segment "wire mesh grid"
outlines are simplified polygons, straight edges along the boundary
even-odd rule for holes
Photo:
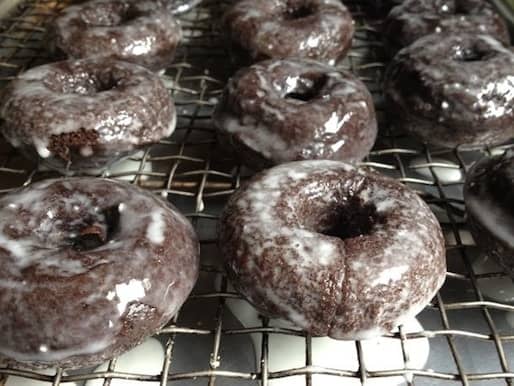
[[[402,366],[389,370],[372,369],[366,362],[366,352],[362,342],[354,342],[356,366],[346,366],[343,357],[338,368],[320,366],[313,354],[313,338],[300,331],[275,325],[265,318],[252,325],[241,325],[226,316],[232,314],[226,302],[243,300],[229,288],[217,251],[215,230],[219,214],[227,198],[250,173],[218,149],[215,132],[210,121],[212,110],[227,78],[238,66],[231,53],[219,21],[228,1],[205,0],[201,6],[180,17],[185,37],[175,61],[162,76],[175,100],[179,115],[177,129],[172,137],[108,169],[98,173],[98,177],[108,177],[126,180],[162,195],[179,207],[194,223],[202,243],[202,263],[200,281],[181,311],[158,335],[165,348],[162,370],[155,374],[118,371],[116,358],[112,360],[105,371],[86,370],[68,373],[59,368],[52,376],[27,370],[3,367],[0,371],[4,383],[12,376],[21,376],[51,383],[82,382],[97,378],[107,386],[115,379],[140,381],[142,385],[150,383],[190,385],[197,384],[272,384],[275,380],[294,377],[296,384],[312,385],[316,377],[322,374],[340,379],[342,385],[387,380],[402,378],[407,385],[511,385],[514,378],[514,285],[499,268],[484,272],[475,265],[482,257],[475,247],[466,227],[461,185],[470,166],[480,156],[504,151],[509,146],[471,150],[431,148],[397,132],[388,125],[382,112],[380,86],[384,63],[381,59],[380,35],[374,22],[366,18],[359,2],[347,2],[358,25],[353,48],[341,67],[352,71],[365,81],[375,97],[381,124],[381,133],[373,151],[363,164],[393,177],[417,190],[438,216],[446,237],[448,268],[446,284],[419,317],[423,328],[411,333],[402,328],[387,336],[401,344]],[[70,2],[63,0],[28,0],[19,5],[0,21],[0,81],[4,84],[26,68],[52,60],[46,48],[47,26],[57,12]],[[56,174],[25,159],[4,142],[0,140],[0,194]],[[292,368],[275,369],[272,358],[274,354],[270,339],[276,334],[297,337],[302,340],[301,356],[305,364]],[[416,354],[408,343],[419,338],[428,338],[431,348],[427,365],[421,369],[411,367],[409,358]],[[197,336],[206,350],[204,360],[188,356],[195,348]],[[491,295],[490,282],[506,284],[498,291],[504,298]],[[257,364],[253,363],[253,344],[250,335],[258,336]],[[234,346],[248,351],[230,359]],[[246,355],[251,358],[244,366],[239,359]],[[504,299],[509,290],[513,291],[510,299]]]

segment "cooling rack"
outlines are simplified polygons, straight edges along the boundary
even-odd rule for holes
[[[99,379],[107,386],[116,379],[132,380],[138,384],[183,385],[268,385],[279,379],[296,376],[297,384],[312,385],[314,376],[321,374],[339,378],[342,386],[351,381],[365,382],[402,375],[407,385],[512,385],[514,378],[514,322],[514,298],[503,301],[490,297],[482,284],[486,280],[512,284],[501,270],[494,269],[484,273],[474,263],[481,257],[467,231],[462,196],[462,185],[470,165],[480,156],[501,152],[510,146],[476,149],[440,149],[427,146],[396,132],[383,115],[380,91],[381,76],[385,66],[381,54],[380,35],[373,20],[367,19],[359,2],[347,2],[356,21],[356,35],[350,55],[340,66],[357,74],[374,94],[380,121],[380,136],[373,151],[363,164],[393,177],[417,190],[438,216],[446,237],[448,268],[446,284],[419,317],[423,329],[411,333],[402,329],[388,336],[402,344],[403,365],[393,370],[373,371],[368,368],[361,342],[354,342],[358,368],[325,368],[315,365],[312,355],[312,338],[298,330],[270,325],[267,319],[246,327],[229,320],[227,302],[239,299],[239,295],[231,290],[219,261],[215,230],[218,217],[226,199],[250,173],[218,149],[215,132],[210,121],[211,114],[226,80],[238,67],[218,21],[228,1],[205,0],[201,6],[180,17],[185,37],[175,61],[162,76],[176,103],[179,115],[177,130],[171,138],[139,153],[121,164],[97,173],[98,178],[108,177],[126,180],[162,195],[179,207],[191,220],[197,229],[202,245],[202,265],[199,283],[179,314],[157,335],[166,348],[161,371],[154,374],[118,371],[116,358],[112,360],[104,372],[83,371],[66,373],[60,368],[51,376],[14,368],[0,368],[3,383],[12,375],[48,382],[55,385]],[[62,0],[29,0],[21,3],[0,20],[0,81],[3,85],[24,69],[52,60],[46,47],[48,22],[70,1]],[[0,195],[40,179],[56,176],[42,166],[27,161],[4,142],[0,140]],[[303,338],[304,365],[272,372],[270,339],[275,333]],[[409,367],[409,342],[421,337],[429,339],[431,350],[427,365],[422,370]],[[257,348],[258,364],[245,365],[227,359],[236,346],[254,355],[250,334],[259,335],[261,344]],[[184,369],[177,366],[185,352],[195,350],[195,344],[184,338],[201,338],[209,353],[201,360],[190,361]],[[201,318],[196,310],[202,307]]]

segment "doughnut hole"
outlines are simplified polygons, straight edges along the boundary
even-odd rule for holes
[[[299,77],[293,78],[292,77],[287,79],[285,88],[286,92],[283,97],[287,99],[298,101],[304,103],[308,102],[322,95],[328,80],[328,75],[321,73],[317,74],[305,74]]]
[[[45,86],[53,92],[64,94],[76,94],[86,96],[92,96],[101,92],[110,91],[117,89],[121,85],[122,79],[111,71],[107,71],[95,73],[85,72],[79,75],[73,75],[66,70],[59,73],[56,73],[49,76],[44,80]]]
[[[95,249],[106,244],[113,239],[119,230],[120,220],[119,204],[106,208],[99,208],[91,204],[87,197],[64,197],[42,216],[38,227],[35,231],[35,235],[43,248],[60,249],[66,249],[70,248],[76,251],[86,251]]]
[[[297,1],[299,0],[292,0],[287,2],[286,8],[284,11],[283,16],[285,20],[294,20],[303,19],[312,15],[317,12],[316,6],[308,1],[303,0]]]
[[[385,217],[382,213],[378,213],[374,203],[365,201],[355,194],[356,186],[341,186],[340,181],[335,180],[330,182],[320,189],[311,185],[297,194],[296,202],[300,204],[295,208],[296,217],[300,227],[327,236],[346,240],[364,236],[371,235],[377,227],[385,224]],[[321,201],[319,197],[326,197]]]
[[[354,238],[361,236],[370,235],[376,224],[383,223],[384,218],[378,214],[375,205],[371,203],[365,203],[360,199],[356,197],[352,197],[342,206],[336,209],[334,215],[329,223],[325,224],[320,224],[321,226],[318,232],[327,236],[336,237],[344,240]]]
[[[452,5],[454,10],[452,14],[459,15],[467,15],[478,14],[482,11],[483,3],[480,1],[458,0],[454,0]]]
[[[491,54],[482,50],[476,48],[478,47],[465,48],[467,47],[459,47],[455,49],[454,59],[459,62],[476,62],[484,60]]]
[[[73,234],[74,237],[71,238],[72,246],[73,250],[82,251],[91,250],[106,244],[106,243],[112,239],[119,229],[120,214],[118,205],[101,210],[99,216],[82,219],[83,221]]]

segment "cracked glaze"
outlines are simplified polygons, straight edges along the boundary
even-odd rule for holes
[[[118,61],[95,59],[83,59],[58,62],[33,68],[21,74],[6,87],[0,107],[0,115],[3,120],[3,134],[13,146],[37,153],[51,168],[75,170],[85,168],[102,167],[146,145],[155,143],[171,134],[175,128],[176,118],[174,103],[161,80],[149,70],[134,64]]]
[[[386,71],[384,89],[389,116],[398,127],[413,134],[426,142],[447,147],[454,147],[458,145],[487,145],[502,143],[514,137],[514,51],[488,35],[464,34],[443,37],[435,34],[422,38],[396,55]]]
[[[248,52],[253,59],[258,60],[273,58],[298,57],[309,58],[333,64],[344,56],[351,46],[354,30],[353,20],[347,8],[339,0],[241,0],[234,5],[224,14],[224,22],[228,28],[231,39]]]
[[[155,71],[162,70],[171,64],[177,47],[182,36],[180,25],[169,10],[153,1],[109,0],[93,0],[82,4],[69,6],[57,17],[53,25],[54,46],[72,58],[104,57],[122,60],[142,65]]]
[[[514,152],[510,151],[502,155],[483,159],[474,166],[468,175],[464,190],[464,196],[470,227],[473,237],[481,249],[489,256],[497,260],[503,268],[507,270],[514,278],[514,203],[513,199],[514,195]]]
[[[427,205],[412,191],[395,181],[379,175],[365,172],[343,163],[332,161],[301,161],[278,166],[258,174],[231,197],[221,219],[220,244],[230,276],[237,289],[265,315],[284,318],[315,335],[327,335],[340,339],[370,338],[391,330],[406,318],[415,315],[425,307],[443,283],[445,276],[445,255],[444,242],[439,224]],[[365,220],[369,214],[375,219],[367,232],[351,236],[330,236],[327,230],[338,221],[346,232],[353,232],[357,226],[355,219]]]
[[[392,54],[405,47],[424,36],[434,33],[444,36],[456,33],[486,34],[492,36],[506,44],[510,42],[508,27],[502,17],[496,13],[494,9],[486,0],[406,0],[392,9],[384,23],[384,38]]]
[[[0,319],[0,361],[42,367],[49,366],[82,367],[100,363],[133,347],[168,322],[188,296],[197,278],[199,265],[199,245],[192,226],[174,207],[147,192],[130,185],[114,181],[89,178],[75,178],[64,180],[47,180],[2,197],[0,201]],[[85,236],[99,235],[95,245],[78,244]]]
[[[363,83],[350,73],[334,69],[310,60],[289,59],[264,61],[241,70],[229,81],[222,98],[213,115],[214,122],[225,139],[238,154],[244,163],[257,169],[289,161],[308,159],[333,159],[351,162],[358,161],[366,156],[374,144],[377,132],[377,125],[372,97]]]

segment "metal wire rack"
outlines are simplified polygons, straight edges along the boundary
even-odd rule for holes
[[[405,332],[402,328],[389,336],[401,343],[404,365],[394,370],[376,371],[368,370],[361,342],[354,342],[358,368],[341,369],[320,367],[312,360],[312,338],[298,330],[274,326],[263,318],[260,323],[245,327],[230,320],[226,302],[231,299],[239,299],[239,295],[229,289],[217,252],[215,229],[219,213],[226,199],[249,173],[217,148],[215,132],[210,121],[212,110],[227,78],[239,66],[232,58],[219,19],[229,1],[205,0],[201,6],[180,17],[186,35],[176,60],[162,76],[175,100],[179,114],[177,131],[171,138],[140,153],[124,163],[124,169],[114,166],[97,176],[124,179],[162,195],[177,205],[194,223],[202,242],[202,270],[199,284],[177,317],[157,335],[166,347],[161,373],[147,374],[117,371],[115,358],[104,372],[83,371],[69,374],[58,368],[54,375],[43,375],[32,371],[0,367],[3,382],[15,375],[56,384],[100,379],[108,386],[115,378],[163,385],[230,384],[236,385],[271,384],[275,379],[293,377],[300,380],[297,384],[311,385],[317,373],[341,378],[341,385],[350,380],[363,382],[403,375],[407,385],[512,385],[514,380],[514,324],[507,323],[514,315],[514,303],[490,299],[481,284],[482,280],[498,280],[507,278],[501,270],[483,273],[476,270],[474,259],[480,255],[467,231],[461,189],[466,173],[473,161],[484,154],[502,151],[507,147],[469,150],[432,148],[396,132],[386,121],[381,110],[380,83],[384,64],[381,58],[380,36],[373,21],[367,20],[358,0],[347,2],[358,25],[353,48],[341,67],[351,70],[366,82],[375,97],[381,123],[381,133],[374,150],[364,164],[394,177],[417,190],[437,214],[446,236],[448,268],[446,285],[419,317],[424,328],[416,332]],[[0,81],[4,84],[26,68],[52,60],[46,48],[46,27],[58,11],[67,5],[68,0],[26,0],[0,20]],[[0,140],[0,194],[54,175],[39,165],[27,161],[4,142]],[[303,366],[277,371],[271,371],[269,339],[274,333],[304,338],[303,353],[305,361]],[[427,366],[422,370],[409,367],[409,341],[422,337],[429,338],[431,350]],[[258,334],[261,338],[258,365],[229,360],[231,347],[240,347],[253,355],[249,334]],[[209,353],[203,360],[190,361],[184,369],[176,366],[185,352],[181,347],[186,343],[193,352],[196,346],[184,338],[201,338]],[[202,315],[194,311],[199,303],[202,308]],[[448,178],[444,171],[451,172],[454,177]]]

